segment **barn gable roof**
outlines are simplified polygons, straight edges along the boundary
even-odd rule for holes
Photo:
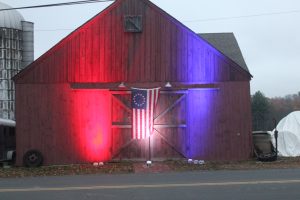
[[[205,43],[215,51],[215,53],[219,54],[224,57],[227,62],[231,63],[230,66],[236,68],[241,68],[237,71],[241,71],[251,77],[251,75],[244,61],[244,63],[239,59],[234,59],[229,52],[224,52],[223,47],[229,44],[225,44],[221,45],[222,41],[225,42],[225,36],[215,35],[214,39],[218,38],[217,40],[213,40],[212,38],[205,34],[201,34],[200,37],[195,33],[187,27],[173,17],[157,6],[148,0],[138,0],[144,3],[156,12],[164,16],[168,20],[182,28],[194,37],[193,39],[200,40],[200,44]],[[105,9],[78,28],[68,35],[35,61],[32,63],[13,78],[16,81],[18,81],[30,74],[31,71],[35,70],[36,67],[40,67],[39,64],[45,60],[50,56],[56,56],[60,53],[54,53],[62,49],[67,41],[74,39],[80,34],[81,30],[88,28],[95,21],[100,19],[117,7],[124,1],[132,2],[135,0],[117,0]],[[233,52],[236,52],[236,47],[238,47],[236,40],[234,39],[236,43],[232,49]],[[46,63],[50,65],[54,63]],[[238,49],[241,54],[239,47]],[[221,37],[216,37],[216,36],[220,36]],[[31,76],[34,77],[34,75]]]
[[[216,48],[235,62],[244,69],[249,72],[249,70],[243,56],[238,43],[233,33],[199,33],[198,35],[204,39]]]

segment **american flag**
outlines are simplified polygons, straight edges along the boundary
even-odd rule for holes
[[[132,88],[132,111],[133,115],[132,122],[132,138],[135,139],[144,139],[148,137],[152,134],[153,130],[153,123],[154,119],[153,117],[154,109],[158,99],[159,93],[160,88],[148,89],[144,89]]]

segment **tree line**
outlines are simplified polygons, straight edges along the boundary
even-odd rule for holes
[[[253,131],[262,130],[273,130],[275,126],[274,121],[275,120],[278,122],[283,118],[290,113],[294,111],[299,111],[300,109],[300,92],[297,94],[288,95],[284,97],[279,97],[269,98],[264,95],[261,91],[257,91],[251,98],[252,114],[252,121]]]

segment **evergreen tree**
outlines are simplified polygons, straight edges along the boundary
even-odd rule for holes
[[[262,92],[258,91],[252,96],[252,102],[251,100],[252,108],[252,115],[253,129],[254,131],[261,130],[267,130],[270,118],[270,114],[271,106],[268,99]]]

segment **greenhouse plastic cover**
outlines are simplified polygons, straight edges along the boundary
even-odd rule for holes
[[[279,156],[288,157],[293,157],[300,156],[300,111],[296,111],[291,113],[284,118],[279,122],[277,126],[278,134],[278,154]],[[272,142],[275,148],[275,138],[274,136],[275,130],[269,133],[272,135]]]

